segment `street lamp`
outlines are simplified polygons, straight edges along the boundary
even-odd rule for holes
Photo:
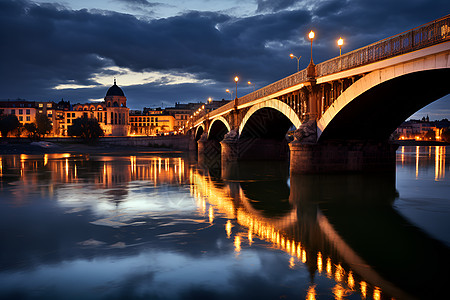
[[[298,62],[297,67],[297,73],[299,70],[299,61],[301,57],[301,56],[298,57],[291,53],[290,56],[291,60],[292,59],[296,58]]]
[[[315,36],[315,33],[311,30],[308,36],[309,36],[309,38],[311,42],[311,62],[309,63],[313,63],[312,52],[312,48],[313,40]]]
[[[248,81],[248,85],[253,85],[253,91],[255,91],[255,84],[250,81]]]
[[[312,52],[312,48],[313,40],[315,36],[314,32],[311,30],[308,36],[311,41],[311,57],[309,65],[307,67],[307,76],[308,80],[315,80],[315,66],[313,62]]]
[[[232,100],[233,91],[231,91],[228,89],[225,90],[227,91],[225,92],[230,93],[230,99]]]
[[[237,98],[237,84],[239,80],[239,78],[237,75],[234,79],[234,80],[236,84],[236,89],[235,98]]]
[[[339,46],[340,55],[341,57],[341,49],[344,42],[344,40],[340,37],[337,42],[338,46]]]
[[[208,103],[209,105],[212,101],[212,98],[210,96],[208,99]]]

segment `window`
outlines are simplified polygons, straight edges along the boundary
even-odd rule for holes
[[[39,108],[42,108],[43,106],[43,104],[41,103],[39,103]]]
[[[23,121],[23,116],[19,116],[19,121]]]
[[[14,115],[15,115],[15,109],[11,109],[11,114]]]
[[[47,103],[47,107],[50,108],[52,107],[52,103]]]
[[[30,121],[30,116],[26,116],[26,121]]]
[[[23,113],[23,109],[19,109],[19,115],[22,115]]]
[[[26,114],[29,115],[30,115],[30,109],[26,109]]]
[[[67,123],[71,123],[71,119],[67,119]]]
[[[67,118],[69,118],[71,113],[67,113]]]
[[[75,118],[75,113],[72,113],[72,118]]]

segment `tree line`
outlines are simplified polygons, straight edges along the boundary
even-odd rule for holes
[[[20,123],[16,115],[0,115],[0,132],[3,139],[7,138],[10,133],[14,133],[15,136],[20,137],[25,130],[28,137],[33,140],[38,140],[50,133],[53,128],[51,120],[46,115],[38,112],[35,117],[35,121],[31,123],[27,123],[23,125]],[[85,142],[92,142],[105,135],[97,119],[84,116],[80,118],[74,119],[72,125],[68,126],[68,130],[67,132],[69,136],[82,138]]]

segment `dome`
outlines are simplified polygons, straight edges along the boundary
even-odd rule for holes
[[[106,97],[111,96],[120,96],[124,97],[124,94],[121,88],[116,85],[116,80],[114,80],[114,85],[109,88],[106,94]]]

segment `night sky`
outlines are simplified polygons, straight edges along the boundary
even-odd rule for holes
[[[297,61],[290,59],[289,54],[301,55],[300,68],[306,68],[310,58],[310,42],[307,35],[312,28],[316,33],[313,48],[314,63],[319,63],[340,54],[336,42],[339,37],[344,38],[343,53],[347,52],[413,28],[450,13],[450,1],[446,0],[320,0],[314,1],[274,0],[186,0],[153,2],[149,0],[34,0],[0,0],[0,99],[18,99],[50,101],[69,100],[73,104],[102,99],[115,77],[128,99],[128,107],[135,109],[146,107],[173,106],[175,102],[204,102],[209,97],[218,100],[231,97],[224,90],[234,88],[234,76],[239,75],[238,97],[254,90],[246,81],[254,82],[258,89],[297,71]],[[446,96],[421,110],[411,117],[418,118],[428,114],[431,119],[450,118],[450,96]]]

